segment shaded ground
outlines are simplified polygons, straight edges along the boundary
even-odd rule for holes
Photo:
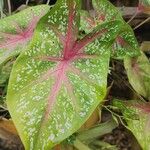
[[[117,145],[118,150],[141,150],[140,146],[139,145],[134,137],[124,126],[120,125],[120,126],[113,130],[112,133],[108,134],[107,134],[100,139],[111,144],[112,145]]]

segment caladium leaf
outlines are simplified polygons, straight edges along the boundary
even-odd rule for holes
[[[140,49],[137,41],[134,34],[133,30],[126,24],[126,26],[128,26],[126,30],[122,31],[117,37],[115,40],[115,41],[112,45],[111,54],[113,58],[122,59],[126,57],[127,56],[132,57],[136,57],[140,55]]]
[[[6,61],[11,57],[20,53],[28,44],[32,37],[34,29],[35,29],[36,25],[40,18],[48,12],[49,8],[49,6],[47,5],[41,5],[37,6],[31,7],[22,11],[18,13],[0,20],[0,64],[1,64]]]
[[[94,9],[96,12],[96,19],[98,22],[101,21],[106,21],[117,20],[115,19],[119,20],[122,20],[124,23],[124,20],[123,20],[121,12],[112,4],[107,0],[92,0],[92,2]]]
[[[87,33],[91,32],[93,29],[95,27],[100,24],[114,20],[121,20],[123,23],[124,21],[120,12],[116,7],[107,0],[92,0],[92,3],[94,8],[94,12],[92,12],[88,13],[87,11],[83,10],[80,11],[81,17],[81,28]]]
[[[150,85],[149,87],[150,83],[150,63],[148,59],[142,51],[141,54],[142,52],[141,56],[140,56],[136,58],[127,58],[124,60],[124,64],[126,69],[129,81],[132,86],[136,92],[140,94],[149,100],[150,100]]]
[[[125,121],[126,120],[128,127],[132,132],[135,136],[139,142],[139,143],[143,149],[144,150],[149,150],[150,148],[150,128],[149,130],[150,122],[150,104],[149,102],[133,101],[126,101],[114,100],[114,105],[118,107],[120,109],[124,116]]]
[[[135,37],[131,27],[124,21],[120,12],[120,11],[107,0],[93,0],[93,6],[95,10],[95,14],[90,15],[85,11],[81,11],[81,28],[87,33],[91,32],[93,29],[95,27],[100,24],[105,23],[109,21],[116,20],[121,20],[123,24],[124,29],[120,32],[114,41],[114,42],[112,45],[111,52],[111,56],[114,58],[121,59],[127,56],[134,57],[140,55],[138,43]]]
[[[7,104],[12,117],[21,137],[26,149],[35,150],[40,149],[49,150],[49,149],[69,136],[82,126],[105,96],[107,83],[107,76],[109,65],[110,53],[107,49],[110,43],[116,36],[120,30],[122,23],[119,21],[113,21],[102,25],[95,28],[93,32],[80,39],[79,33],[79,14],[78,10],[80,7],[80,1],[74,0],[58,0],[56,4],[47,15],[40,20],[29,48],[22,53],[17,60],[13,68],[10,79],[7,98]],[[103,43],[101,44],[97,39],[98,38],[102,39]]]

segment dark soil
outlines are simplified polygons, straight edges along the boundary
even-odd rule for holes
[[[118,149],[119,150],[143,150],[140,147],[140,146],[134,137],[124,126],[120,125],[120,126],[113,130],[112,133],[108,134],[107,134],[100,139],[111,144],[112,145],[116,145]]]

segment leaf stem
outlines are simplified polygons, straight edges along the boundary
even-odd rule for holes
[[[81,140],[76,139],[73,144],[75,148],[77,148],[79,150],[91,150],[91,149],[80,141]]]
[[[8,12],[10,16],[11,14],[11,5],[10,0],[7,0],[8,6]]]
[[[138,15],[139,11],[136,11],[132,17],[131,17],[127,23],[129,24],[134,18]]]
[[[26,5],[28,5],[29,1],[30,0],[26,0]]]
[[[134,28],[134,30],[138,29],[138,28],[150,20],[150,17],[149,17],[146,19]]]
[[[1,20],[3,17],[3,10],[4,4],[3,0],[1,0],[0,3],[0,14]]]
[[[102,123],[94,127],[93,127],[90,129],[83,131],[82,132],[78,134],[77,138],[82,141],[84,141],[99,137],[110,132],[118,126],[118,125],[113,119],[107,122],[103,123]]]
[[[50,2],[50,0],[47,0],[47,4],[46,2],[47,6]]]

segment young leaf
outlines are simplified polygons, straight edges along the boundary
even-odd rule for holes
[[[123,20],[122,15],[118,9],[112,4],[107,0],[92,0],[92,3],[94,8],[96,12],[96,17],[97,21],[101,21],[99,20],[104,21],[119,20],[123,21],[124,22],[124,20]]]
[[[123,102],[125,101],[114,100],[114,105],[118,107],[122,112],[128,125],[128,127],[132,132],[135,136],[139,142],[140,145],[142,146],[143,150],[149,150],[150,148],[150,132],[149,128],[150,122],[150,103],[148,102],[143,102],[135,101],[131,101]]]
[[[114,20],[119,20],[123,22],[124,23],[125,23],[119,10],[112,4],[107,0],[92,0],[92,3],[94,8],[94,12],[88,13],[89,12],[82,10],[81,12],[80,10],[81,18],[81,28],[87,33],[91,32],[93,29],[95,27],[100,24]]]
[[[149,87],[150,83],[150,64],[148,59],[145,55],[145,54],[141,52],[142,53],[141,56],[140,56],[136,58],[128,58],[124,59],[124,63],[127,73],[129,81],[132,86],[136,92],[140,94],[149,100],[150,100],[150,85]]]
[[[122,29],[114,41],[112,45],[111,52],[111,56],[114,58],[121,59],[125,57],[126,56],[134,57],[139,55],[139,48],[138,43],[130,26],[124,21],[120,12],[120,11],[107,0],[93,0],[93,6],[95,10],[95,15],[90,15],[85,11],[81,11],[81,28],[87,33],[91,32],[93,29],[95,27],[100,24],[105,23],[109,21],[115,20],[119,20],[122,21]]]
[[[0,64],[4,63],[6,61],[11,57],[15,55],[18,55],[28,44],[31,39],[35,28],[37,23],[41,17],[47,13],[49,9],[49,6],[45,5],[38,5],[40,6],[31,7],[20,12],[16,14],[5,18],[0,20]]]
[[[23,142],[25,146],[26,150],[34,150],[41,149],[48,150],[58,143],[59,143],[80,128],[82,125],[89,117],[106,95],[107,76],[109,65],[109,52],[107,49],[110,43],[116,36],[119,31],[122,24],[118,21],[113,21],[102,25],[95,28],[93,32],[80,39],[79,33],[79,15],[80,1],[74,0],[58,0],[56,4],[47,15],[40,20],[36,30],[30,47],[21,54],[14,65],[9,84],[7,99],[7,103],[9,110]],[[103,39],[103,43],[100,43],[97,38]]]

